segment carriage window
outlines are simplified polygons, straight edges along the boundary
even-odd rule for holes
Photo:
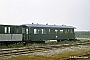
[[[68,33],[68,29],[65,29],[65,33]]]
[[[49,30],[49,35],[50,33],[50,28]]]
[[[43,34],[46,34],[46,29],[43,29]]]
[[[38,29],[34,29],[34,34],[39,34],[40,32],[40,30]]]
[[[68,34],[70,31],[70,29],[68,29]]]
[[[26,34],[28,34],[28,27],[26,30]]]
[[[7,28],[6,26],[4,30],[5,32],[6,34],[7,32]]]
[[[8,27],[8,33],[10,33],[10,27]]]
[[[49,34],[53,34],[53,30],[51,29],[49,29]]]
[[[41,33],[40,32],[39,28],[38,30],[37,28],[37,34]]]
[[[17,27],[16,29],[16,33],[19,33]]]
[[[56,28],[55,31],[56,35],[58,31]]]
[[[34,29],[34,34],[37,34],[37,29]]]
[[[44,31],[43,30],[42,28],[42,35]]]
[[[70,29],[70,33],[73,33],[73,29]]]
[[[22,28],[22,33],[25,33],[25,28]]]
[[[60,34],[64,33],[63,32],[63,30],[60,30]]]

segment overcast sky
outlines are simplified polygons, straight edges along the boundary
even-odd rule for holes
[[[90,32],[90,0],[0,0],[0,24],[14,24],[12,25],[16,24],[14,25],[19,24],[17,25],[21,24],[25,24],[29,23],[27,24],[34,22],[32,23],[47,24],[45,23],[52,24],[61,25],[63,24],[73,26],[77,28],[76,30],[89,30]]]

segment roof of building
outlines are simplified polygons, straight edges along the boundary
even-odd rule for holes
[[[47,28],[76,28],[72,26],[61,25],[57,25],[53,24],[55,25],[51,25],[45,24],[47,25],[39,24],[24,24],[25,26],[32,27],[40,27],[44,28],[42,27]]]

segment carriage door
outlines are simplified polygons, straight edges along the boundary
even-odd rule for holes
[[[28,39],[28,28],[23,27],[22,30],[22,31],[23,39],[22,37],[23,41],[29,40]]]

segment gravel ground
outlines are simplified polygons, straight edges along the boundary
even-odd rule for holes
[[[54,48],[51,50],[44,50],[46,51],[32,53],[32,54],[44,56],[51,56],[55,54],[58,54],[68,52],[76,52],[82,50],[90,50],[90,44],[88,45],[81,45],[68,47],[55,48]]]
[[[81,41],[88,41],[89,40],[90,42],[90,38],[75,38]]]

